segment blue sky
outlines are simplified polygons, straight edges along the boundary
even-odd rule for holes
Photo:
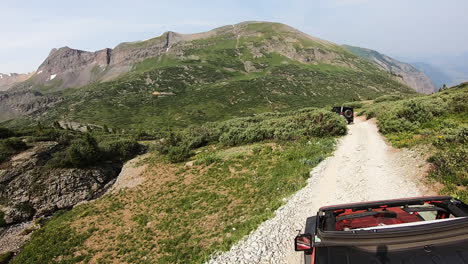
[[[191,1],[179,0],[165,1],[133,0],[129,1],[119,0],[110,1],[98,0],[62,1],[54,0],[31,1],[15,0],[0,0],[0,73],[34,71],[46,57],[52,48],[64,46],[87,50],[94,50],[115,46],[121,42],[148,39],[169,30],[184,33],[192,33],[204,31],[220,26],[250,20],[272,21],[285,23],[314,36],[342,44],[355,45],[374,49],[398,58],[421,59],[439,56],[455,56],[468,51],[468,1],[464,0],[293,0],[286,1],[268,0],[205,0]]]

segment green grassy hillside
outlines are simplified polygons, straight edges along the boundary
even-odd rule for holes
[[[208,37],[182,42],[171,47],[172,51],[157,57],[147,59],[134,65],[132,72],[113,81],[91,84],[85,87],[67,90],[61,95],[65,97],[64,102],[41,117],[48,121],[65,120],[97,124],[126,129],[132,128],[155,129],[170,126],[180,127],[212,121],[224,120],[235,117],[252,115],[269,111],[284,111],[310,106],[319,107],[351,101],[370,99],[386,94],[401,93],[414,93],[411,89],[393,80],[389,74],[378,69],[366,60],[359,58],[338,45],[309,37],[282,24],[268,23],[246,23],[237,25],[234,31],[231,26],[218,29],[217,33]],[[125,44],[130,48],[146,47],[156,40],[149,40],[145,42]],[[154,95],[159,93],[170,93],[163,95]]]
[[[429,96],[422,96],[400,100],[394,97],[382,97],[373,104],[365,106],[360,114],[377,118],[380,131],[384,134],[393,145],[399,147],[424,147],[424,150],[429,152],[429,160],[433,165],[430,175],[432,179],[444,184],[443,193],[452,195],[468,202],[468,109],[467,105],[468,99],[468,84],[464,83]]]
[[[284,199],[300,189],[305,185],[311,169],[328,156],[334,149],[335,137],[346,133],[346,123],[344,119],[332,112],[315,109],[302,109],[295,112],[264,114],[254,118],[242,118],[195,127],[174,133],[164,141],[157,141],[156,151],[140,163],[148,165],[143,175],[144,183],[134,188],[123,189],[118,192],[106,195],[93,202],[78,206],[67,212],[57,214],[41,229],[33,234],[31,240],[14,260],[12,264],[53,263],[204,263],[213,252],[227,250],[235,243],[255,229],[263,222],[273,216],[274,211],[284,203]],[[189,162],[171,162],[171,153],[187,147],[193,152]]]

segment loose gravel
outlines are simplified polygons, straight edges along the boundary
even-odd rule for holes
[[[0,255],[8,252],[18,252],[27,240],[28,241],[33,231],[39,228],[33,221],[29,221],[14,225],[4,228],[0,228]]]
[[[306,218],[315,214],[319,207],[335,204],[426,195],[435,194],[427,190],[422,182],[423,176],[427,172],[428,166],[423,157],[419,153],[406,150],[397,150],[387,145],[373,121],[356,118],[356,123],[349,126],[349,133],[339,141],[337,149],[333,156],[323,161],[311,172],[306,187],[290,197],[286,204],[277,210],[275,217],[263,223],[248,236],[232,247],[230,251],[213,255],[207,264],[236,263],[242,264],[253,263],[276,263],[280,264],[291,263],[302,263],[303,259],[302,253],[294,251],[293,239],[298,232],[304,230]]]

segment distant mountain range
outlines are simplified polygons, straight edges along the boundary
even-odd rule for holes
[[[372,62],[381,69],[386,71],[397,77],[398,80],[407,85],[413,88],[417,91],[421,93],[429,94],[435,92],[436,88],[430,78],[423,72],[419,70],[410,64],[401,62],[397,60],[380,53],[374,50],[363,48],[346,45],[342,45],[347,49],[355,54]]]
[[[457,55],[445,55],[418,57],[403,57],[402,59],[406,61],[410,61],[412,65],[413,65],[420,70],[430,77],[438,89],[444,85],[451,86],[456,85],[460,83],[468,81],[468,52]]]
[[[455,84],[455,83],[449,75],[438,68],[428,63],[422,62],[413,62],[411,64],[431,78],[432,81],[436,87],[436,89],[440,89],[444,84],[448,85],[452,85]]]
[[[323,106],[358,100],[371,99],[385,94],[422,92],[430,93],[435,90],[426,76],[413,67],[371,50],[348,46],[342,46],[310,36],[284,24],[264,22],[246,22],[222,27],[207,32],[195,34],[182,34],[170,32],[149,40],[120,44],[112,49],[108,48],[94,52],[82,51],[66,47],[54,49],[29,79],[17,83],[6,92],[0,93],[0,121],[25,116],[49,122],[63,120],[123,127],[135,127],[186,126],[191,124],[256,114],[267,111],[284,111],[306,106]]]
[[[10,73],[6,74],[0,73],[0,91],[4,91],[9,89],[19,82],[22,82],[30,78],[34,73],[33,71],[32,73],[22,74],[14,73]]]

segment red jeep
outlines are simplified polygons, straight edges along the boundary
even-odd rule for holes
[[[329,206],[320,208],[316,216],[308,218],[306,222],[305,234],[299,234],[295,239],[295,251],[304,251],[305,263],[318,264],[343,263],[349,264],[380,263],[409,263],[414,264],[431,263],[464,264],[468,263],[468,207],[465,203],[448,196],[438,196],[434,197],[423,197]]]

